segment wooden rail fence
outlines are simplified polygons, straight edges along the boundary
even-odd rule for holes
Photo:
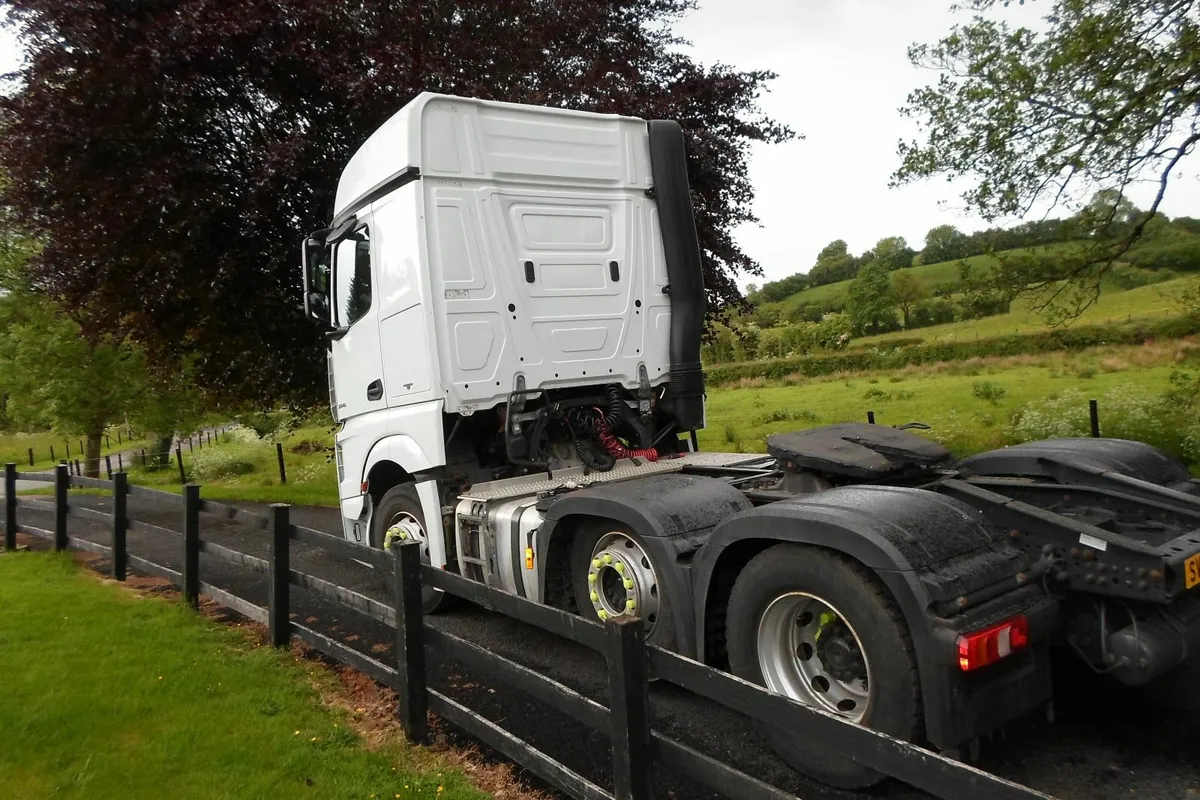
[[[397,691],[400,721],[407,737],[418,744],[427,740],[427,711],[431,711],[516,762],[571,797],[583,800],[651,800],[655,795],[654,770],[661,765],[734,800],[796,800],[793,795],[653,729],[648,688],[652,678],[671,684],[753,719],[823,744],[852,760],[945,800],[1048,800],[1045,794],[769,692],[721,671],[647,643],[641,621],[597,622],[513,596],[420,563],[419,545],[413,541],[392,548],[391,554],[291,523],[288,505],[275,504],[265,516],[202,499],[199,486],[187,485],[182,496],[130,485],[124,473],[114,473],[112,481],[73,476],[60,464],[53,475],[19,472],[11,462],[5,469],[5,548],[15,549],[17,532],[53,543],[54,550],[81,549],[110,558],[112,577],[124,581],[130,569],[163,578],[181,587],[185,602],[195,607],[202,594],[248,618],[266,624],[271,645],[284,647],[295,637],[311,647]],[[481,715],[426,684],[426,650],[481,670],[607,736],[612,743],[612,789],[600,786]],[[422,618],[421,589],[423,583],[597,651],[607,659],[607,706],[525,666],[429,624]],[[388,664],[290,619],[292,586],[301,586],[395,629],[395,658]],[[352,589],[291,568],[290,552],[293,541],[315,546],[332,555],[392,572],[393,602],[383,604]],[[199,567],[201,553],[264,575],[270,601],[266,609],[202,580]],[[262,532],[269,543],[269,559],[238,552],[202,538],[201,515],[220,517]],[[181,532],[129,518],[127,497],[143,495],[181,506]],[[180,549],[182,572],[129,553],[128,532],[173,538]],[[70,504],[70,487],[107,488],[113,492],[111,514]],[[72,518],[110,524],[111,546],[70,535],[67,524]],[[54,502],[16,496],[16,480],[54,482]],[[54,514],[53,529],[36,528],[18,520],[21,508]]]

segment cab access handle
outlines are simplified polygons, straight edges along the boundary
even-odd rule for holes
[[[383,387],[381,379],[376,379],[369,384],[367,388],[367,397],[368,401],[376,401],[382,399],[383,393]]]

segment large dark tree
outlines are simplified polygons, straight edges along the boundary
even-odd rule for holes
[[[1012,0],[969,0],[962,5],[976,14],[935,44],[914,46],[909,52],[913,63],[939,71],[938,82],[911,93],[903,112],[922,123],[922,137],[900,144],[901,165],[894,178],[900,183],[941,175],[969,179],[964,202],[987,219],[1027,213],[1064,204],[1078,210],[1097,189],[1117,201],[1106,204],[1107,213],[1088,217],[1095,244],[1066,260],[1052,279],[1031,284],[1042,291],[1039,303],[1069,317],[1096,297],[1101,275],[1140,238],[1186,158],[1200,143],[1200,0],[1047,0],[1022,4],[1032,25],[1014,27],[997,20],[991,12]],[[1133,222],[1121,218],[1127,191],[1138,181],[1150,181],[1156,190],[1149,208]],[[1034,31],[1035,14],[1042,17],[1041,31]]]
[[[736,225],[753,220],[746,157],[751,142],[781,142],[792,133],[762,115],[755,104],[771,74],[700,66],[676,49],[667,27],[693,0],[613,0],[593,3],[534,0],[410,0],[367,4],[342,0],[249,0],[234,5],[207,0],[9,0],[6,4],[29,52],[14,93],[1,102],[0,162],[12,178],[5,198],[45,247],[33,266],[36,283],[69,307],[86,306],[112,326],[126,326],[161,357],[196,353],[203,382],[238,397],[315,399],[322,384],[319,334],[299,315],[298,239],[328,221],[337,178],[349,155],[377,126],[421,90],[679,120],[685,128],[710,306],[716,308],[739,298],[734,275],[760,270],[731,237]]]

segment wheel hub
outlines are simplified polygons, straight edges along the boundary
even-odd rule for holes
[[[759,665],[767,688],[808,705],[817,706],[857,722],[865,717],[870,701],[870,663],[853,628],[836,608],[821,598],[805,592],[790,592],[775,598],[765,609],[759,623],[757,642]]]
[[[647,632],[653,629],[660,609],[660,599],[656,575],[648,556],[633,539],[622,533],[613,532],[601,537],[593,549],[587,572],[588,599],[600,620],[640,617],[645,621]]]
[[[410,514],[406,512],[400,512],[392,517],[386,530],[383,545],[384,550],[390,550],[394,543],[401,543],[411,540],[419,542],[424,556],[428,557],[427,537],[421,523]]]
[[[839,620],[820,630],[817,640],[817,656],[831,677],[839,681],[866,680],[866,665],[858,645],[848,627]]]

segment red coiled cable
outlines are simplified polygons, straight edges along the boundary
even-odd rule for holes
[[[619,441],[613,433],[603,412],[598,409],[594,409],[598,412],[597,432],[600,443],[610,455],[616,458],[644,458],[651,462],[658,461],[659,455],[655,448],[629,449]]]

